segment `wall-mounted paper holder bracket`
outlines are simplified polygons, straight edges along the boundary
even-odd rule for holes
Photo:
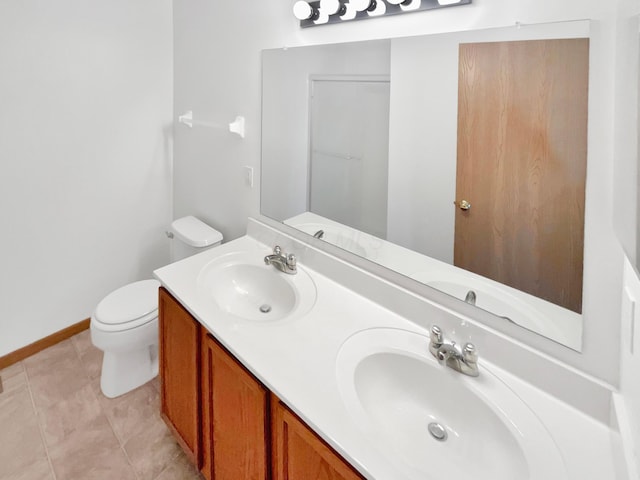
[[[236,116],[235,120],[231,123],[229,125],[229,131],[238,135],[242,138],[246,137],[245,136],[245,118],[242,116]]]
[[[193,126],[193,113],[192,111],[188,111],[178,117],[178,122],[188,126],[190,128],[194,127]]]

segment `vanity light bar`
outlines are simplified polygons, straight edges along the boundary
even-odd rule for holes
[[[473,0],[320,0],[312,1],[298,0],[293,7],[294,15],[300,22],[302,28],[326,24],[339,23],[344,21],[365,19],[375,17],[393,15],[402,13],[429,10],[455,6],[471,4]]]

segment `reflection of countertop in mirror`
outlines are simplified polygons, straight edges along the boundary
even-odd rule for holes
[[[306,212],[288,219],[283,222],[311,235],[321,230],[324,232],[322,239],[343,249],[372,261],[450,295],[463,301],[470,290],[476,292],[476,306],[512,321],[518,325],[580,352],[582,340],[582,319],[581,315],[521,291],[373,236],[310,212]]]
[[[271,323],[241,320],[216,313],[198,285],[202,271],[225,255],[242,252],[243,258],[255,258],[255,263],[260,264],[264,256],[271,253],[273,246],[262,243],[256,238],[281,238],[270,232],[254,236],[247,236],[162,268],[154,272],[162,284],[233,354],[261,381],[331,445],[369,479],[398,480],[441,478],[444,472],[432,464],[433,476],[406,462],[403,455],[394,455],[382,439],[357,422],[340,389],[337,360],[350,340],[373,329],[389,329],[426,339],[429,334],[427,328],[407,319],[356,293],[316,270],[314,262],[307,264],[305,254],[314,249],[292,239],[280,244],[285,251],[294,251],[298,256],[299,268],[311,277],[315,285],[316,301],[309,311],[296,317]],[[582,480],[586,478],[615,478],[611,443],[612,429],[578,410],[484,359],[482,352],[483,345],[479,338],[481,377],[458,377],[456,372],[443,371],[453,381],[463,385],[489,381],[488,375],[495,375],[518,398],[528,406],[542,423],[551,439],[544,447],[558,450],[567,473],[545,476],[540,473],[525,477],[534,480]],[[443,318],[444,312],[425,301],[422,311],[425,318]],[[444,395],[449,403],[456,402],[455,397],[447,397],[445,383],[427,386],[433,395]],[[496,479],[512,480],[516,477],[486,476],[484,471],[472,471],[472,477],[483,480]],[[522,437],[521,441],[535,449],[535,439]],[[547,471],[545,466],[536,464],[532,471]],[[493,458],[489,450],[483,454],[489,462]],[[321,252],[314,251],[315,262],[322,257]],[[487,443],[483,441],[477,445],[480,453]]]

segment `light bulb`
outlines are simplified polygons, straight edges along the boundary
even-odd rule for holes
[[[357,14],[358,13],[353,5],[349,2],[344,5],[345,12],[340,16],[341,21],[342,20],[351,20],[355,18]]]
[[[387,0],[388,3],[392,5],[399,5],[407,2],[412,0]]]
[[[329,15],[333,15],[340,12],[342,6],[340,0],[320,0],[320,9],[324,12]]]
[[[401,3],[400,6],[403,11],[409,11],[418,9],[421,5],[421,0],[409,0],[411,1]]]
[[[299,20],[306,20],[314,18],[317,14],[317,11],[314,10],[308,2],[303,0],[299,0],[294,4],[293,9],[294,16]]]
[[[356,11],[359,12],[367,10],[375,3],[375,0],[349,0],[349,3],[352,4]]]
[[[461,0],[438,0],[438,4],[441,5],[450,5],[460,3]]]
[[[328,14],[321,9],[317,11],[317,16],[313,18],[313,20],[314,24],[318,25],[319,24],[324,24],[328,22],[329,18],[329,14]]]
[[[386,5],[383,1],[379,0],[380,1],[375,1],[375,7],[372,11],[372,9],[368,9],[367,11],[369,16],[380,16],[385,14],[386,12]]]

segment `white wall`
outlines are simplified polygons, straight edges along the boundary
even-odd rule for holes
[[[528,344],[613,384],[618,382],[619,359],[614,355],[602,357],[602,349],[617,349],[620,331],[619,322],[622,258],[622,251],[613,229],[613,107],[615,28],[615,3],[598,0],[508,0],[476,1],[472,5],[341,24],[300,29],[290,10],[295,1],[262,2],[239,0],[231,2],[209,2],[205,0],[192,0],[174,3],[175,116],[190,108],[205,120],[224,124],[239,114],[247,116],[247,138],[243,141],[219,129],[194,129],[190,131],[180,126],[176,127],[175,169],[176,215],[190,213],[198,215],[222,231],[228,241],[245,233],[246,215],[259,212],[258,188],[250,189],[243,184],[242,165],[251,165],[258,171],[260,154],[260,50],[268,48],[417,35],[511,25],[584,19],[593,19],[591,55],[590,130],[597,133],[589,145],[589,155],[595,160],[588,165],[585,246],[585,328],[583,354],[579,354],[532,335],[527,336]]]
[[[621,432],[625,427],[630,438],[631,447],[627,449],[633,458],[628,458],[631,470],[640,471],[640,383],[637,376],[640,371],[640,277],[637,270],[638,261],[636,248],[638,223],[637,210],[624,207],[638,203],[638,135],[640,124],[638,116],[638,105],[640,85],[640,19],[640,0],[618,0],[618,21],[616,79],[616,110],[615,114],[616,126],[616,203],[619,207],[615,214],[615,227],[628,255],[624,266],[621,316],[620,369],[620,391],[628,419],[627,425],[620,425]]]
[[[181,125],[176,125],[174,139],[175,177],[174,181],[175,195],[174,212],[176,217],[188,214],[197,216],[222,232],[226,241],[244,235],[248,215],[258,214],[259,196],[261,49],[276,45],[283,46],[283,10],[288,10],[289,5],[272,5],[279,2],[189,0],[174,2],[174,118],[187,110],[192,110],[196,118],[218,125],[218,128],[195,128],[191,130]],[[246,136],[244,140],[228,132],[226,125],[238,115],[246,117]],[[255,188],[250,188],[244,180],[244,165],[255,169]]]
[[[640,37],[639,30],[640,0],[618,0],[618,20],[616,62],[616,87],[615,110],[616,114],[615,147],[616,168],[615,173],[615,203],[621,207],[614,210],[614,227],[629,259],[634,265],[638,265],[638,233],[640,226],[635,209],[628,206],[638,205],[638,140],[640,132],[638,128],[639,96],[639,66],[638,59],[640,54],[639,45]]]
[[[172,69],[171,0],[53,0],[46,2],[28,0],[0,2],[0,182],[2,274],[0,278],[0,357],[91,315],[96,303],[109,291],[129,281],[149,277],[152,269],[168,261],[168,247],[162,231],[170,217],[170,146],[166,129],[171,119]]]
[[[393,40],[391,59],[391,100],[389,144],[388,240],[397,244],[453,265],[455,184],[457,153],[458,45],[460,41],[460,34],[446,35],[431,35]]]

